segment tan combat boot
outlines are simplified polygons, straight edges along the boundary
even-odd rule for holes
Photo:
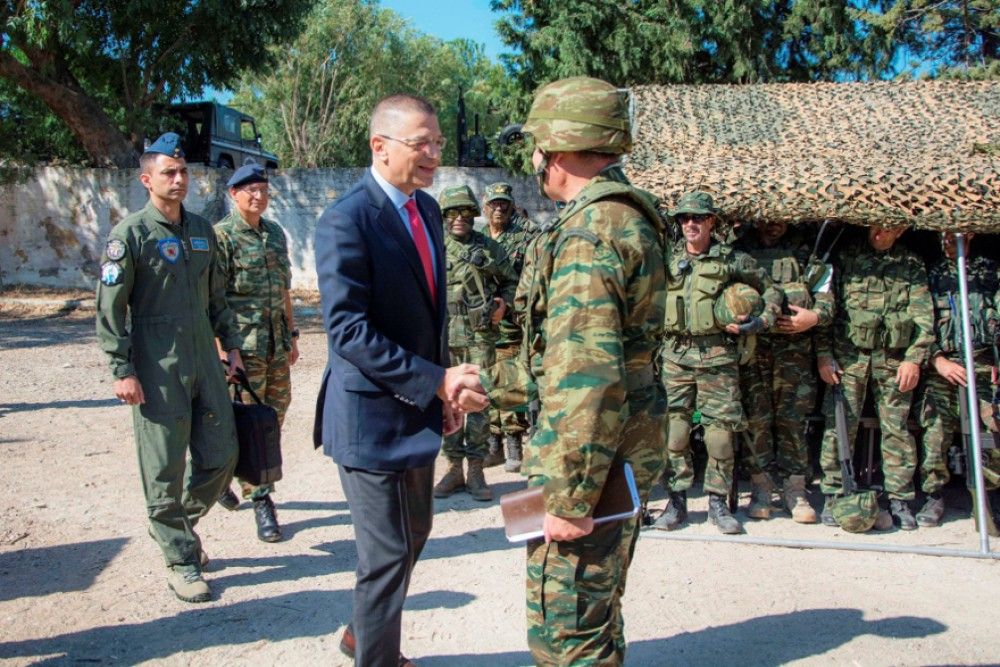
[[[747,515],[752,518],[757,519],[769,519],[772,507],[771,502],[773,490],[773,483],[767,473],[758,473],[751,475],[751,493],[750,504],[747,510]]]
[[[168,586],[181,601],[196,603],[209,601],[211,596],[209,587],[202,577],[197,565],[176,565],[169,568],[168,575]]]
[[[434,486],[433,491],[434,498],[446,498],[465,487],[465,482],[462,464],[462,459],[451,459],[449,462],[449,467],[442,479]]]
[[[496,466],[505,462],[505,458],[499,434],[491,434],[488,441],[488,453],[484,461],[484,467],[487,468]]]
[[[494,498],[492,491],[486,483],[483,471],[483,459],[471,458],[468,461],[468,473],[466,483],[466,489],[475,500],[480,501],[490,501]]]
[[[801,475],[791,475],[785,480],[783,490],[783,499],[786,507],[791,514],[794,521],[800,523],[814,523],[818,521],[817,514],[808,501],[805,488],[805,477]]]

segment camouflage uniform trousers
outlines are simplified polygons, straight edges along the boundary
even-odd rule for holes
[[[916,467],[916,444],[906,427],[914,392],[899,392],[896,374],[903,357],[903,351],[885,350],[862,351],[847,342],[838,349],[835,357],[844,372],[840,381],[845,402],[848,436],[852,451],[870,379],[882,436],[881,448],[885,490],[890,499],[912,500],[914,496],[913,479]],[[841,475],[837,444],[833,391],[827,391],[824,401],[824,415],[826,427],[821,447],[822,491],[826,496],[841,492]]]
[[[450,461],[460,460],[464,458],[483,459],[488,453],[488,441],[490,433],[490,426],[488,414],[484,411],[465,414],[465,427],[444,438],[442,452]],[[494,346],[492,342],[477,342],[469,346],[450,349],[451,364],[470,363],[476,364],[483,368],[488,368],[494,364]]]
[[[705,429],[705,439],[708,458],[704,481],[704,492],[724,495],[728,493],[733,480],[734,462],[732,434],[745,429],[745,421],[740,399],[739,368],[736,363],[710,367],[691,367],[679,364],[669,359],[663,359],[661,371],[667,395],[667,436],[669,476],[666,483],[673,492],[691,489],[694,478],[694,467],[690,444],[691,419],[696,408],[701,412],[701,421]]]
[[[241,354],[250,387],[262,401],[276,410],[280,429],[291,400],[290,369],[287,354],[283,352],[279,355],[273,355],[265,358],[248,354]],[[243,498],[259,499],[274,491],[274,484],[256,486],[245,481],[239,480]],[[243,401],[249,401],[253,399],[244,394]]]
[[[597,525],[591,534],[577,540],[545,544],[544,540],[531,540],[527,546],[527,574],[526,581],[528,644],[536,665],[620,665],[624,663],[626,645],[621,605],[627,574],[639,533],[639,518]],[[647,501],[653,485],[662,473],[666,457],[661,432],[665,409],[662,387],[654,386],[629,393],[629,416],[622,430],[620,455],[632,465],[641,504]],[[529,479],[529,485],[544,483],[541,475]]]
[[[957,392],[966,388],[953,385],[939,375],[933,368],[929,366],[918,390],[914,410],[921,426],[924,430],[922,442],[923,460],[921,464],[922,490],[926,493],[937,492],[946,485],[950,478],[947,462],[947,452],[954,440],[954,435],[960,431],[961,427]],[[974,359],[976,370],[976,382],[982,423],[989,423],[992,407],[991,363],[990,352],[976,352]],[[983,447],[983,473],[987,491],[1000,487],[1000,449]],[[959,355],[948,355],[949,359],[960,364],[964,362]]]
[[[505,411],[490,409],[490,430],[492,435],[521,435],[527,430],[528,426],[527,414],[523,412]],[[516,357],[521,352],[518,344],[499,346],[495,348],[495,356],[497,363]]]
[[[745,451],[742,460],[750,474],[764,472],[775,457],[780,477],[785,478],[791,475],[810,475],[807,444],[805,440],[806,419],[816,400],[817,379],[814,373],[815,360],[811,338],[798,336],[759,336],[754,358],[746,365],[740,367],[740,387],[748,425]]]

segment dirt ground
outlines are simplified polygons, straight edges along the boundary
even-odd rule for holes
[[[247,502],[235,513],[215,508],[198,527],[212,560],[206,575],[213,587],[214,601],[199,606],[180,602],[167,590],[160,553],[147,534],[128,409],[114,399],[105,360],[95,345],[92,314],[82,310],[50,314],[41,305],[0,309],[0,477],[5,493],[0,508],[0,664],[152,663],[174,665],[348,664],[337,650],[340,630],[349,618],[356,555],[348,510],[332,463],[311,447],[313,403],[325,360],[325,341],[315,318],[303,317],[302,358],[293,373],[293,400],[283,436],[285,465],[276,500],[286,540],[275,545],[258,542]],[[807,664],[896,665],[1000,663],[1000,563],[983,560],[662,540],[646,533],[638,544],[624,605],[630,665]],[[528,665],[522,600],[524,548],[504,540],[498,505],[460,495],[436,503],[435,529],[415,573],[404,617],[403,650],[422,666]],[[750,536],[932,546],[973,550],[979,546],[966,512],[952,511],[942,528],[855,536],[820,526],[800,526],[785,517],[745,525]],[[717,535],[705,522],[705,499],[698,494],[687,535]],[[519,477],[494,468],[487,475],[497,495],[521,487]]]

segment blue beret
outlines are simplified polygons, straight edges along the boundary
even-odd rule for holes
[[[181,146],[181,139],[179,135],[173,132],[167,132],[162,135],[147,148],[145,149],[144,153],[158,153],[167,155],[174,158],[184,158],[185,154]]]
[[[236,170],[227,183],[227,188],[234,188],[253,183],[268,183],[267,173],[264,167],[255,163],[251,163],[243,166]]]

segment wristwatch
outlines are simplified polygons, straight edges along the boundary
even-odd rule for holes
[[[291,330],[290,335],[291,338],[299,338],[300,336],[300,332],[297,328]]]

